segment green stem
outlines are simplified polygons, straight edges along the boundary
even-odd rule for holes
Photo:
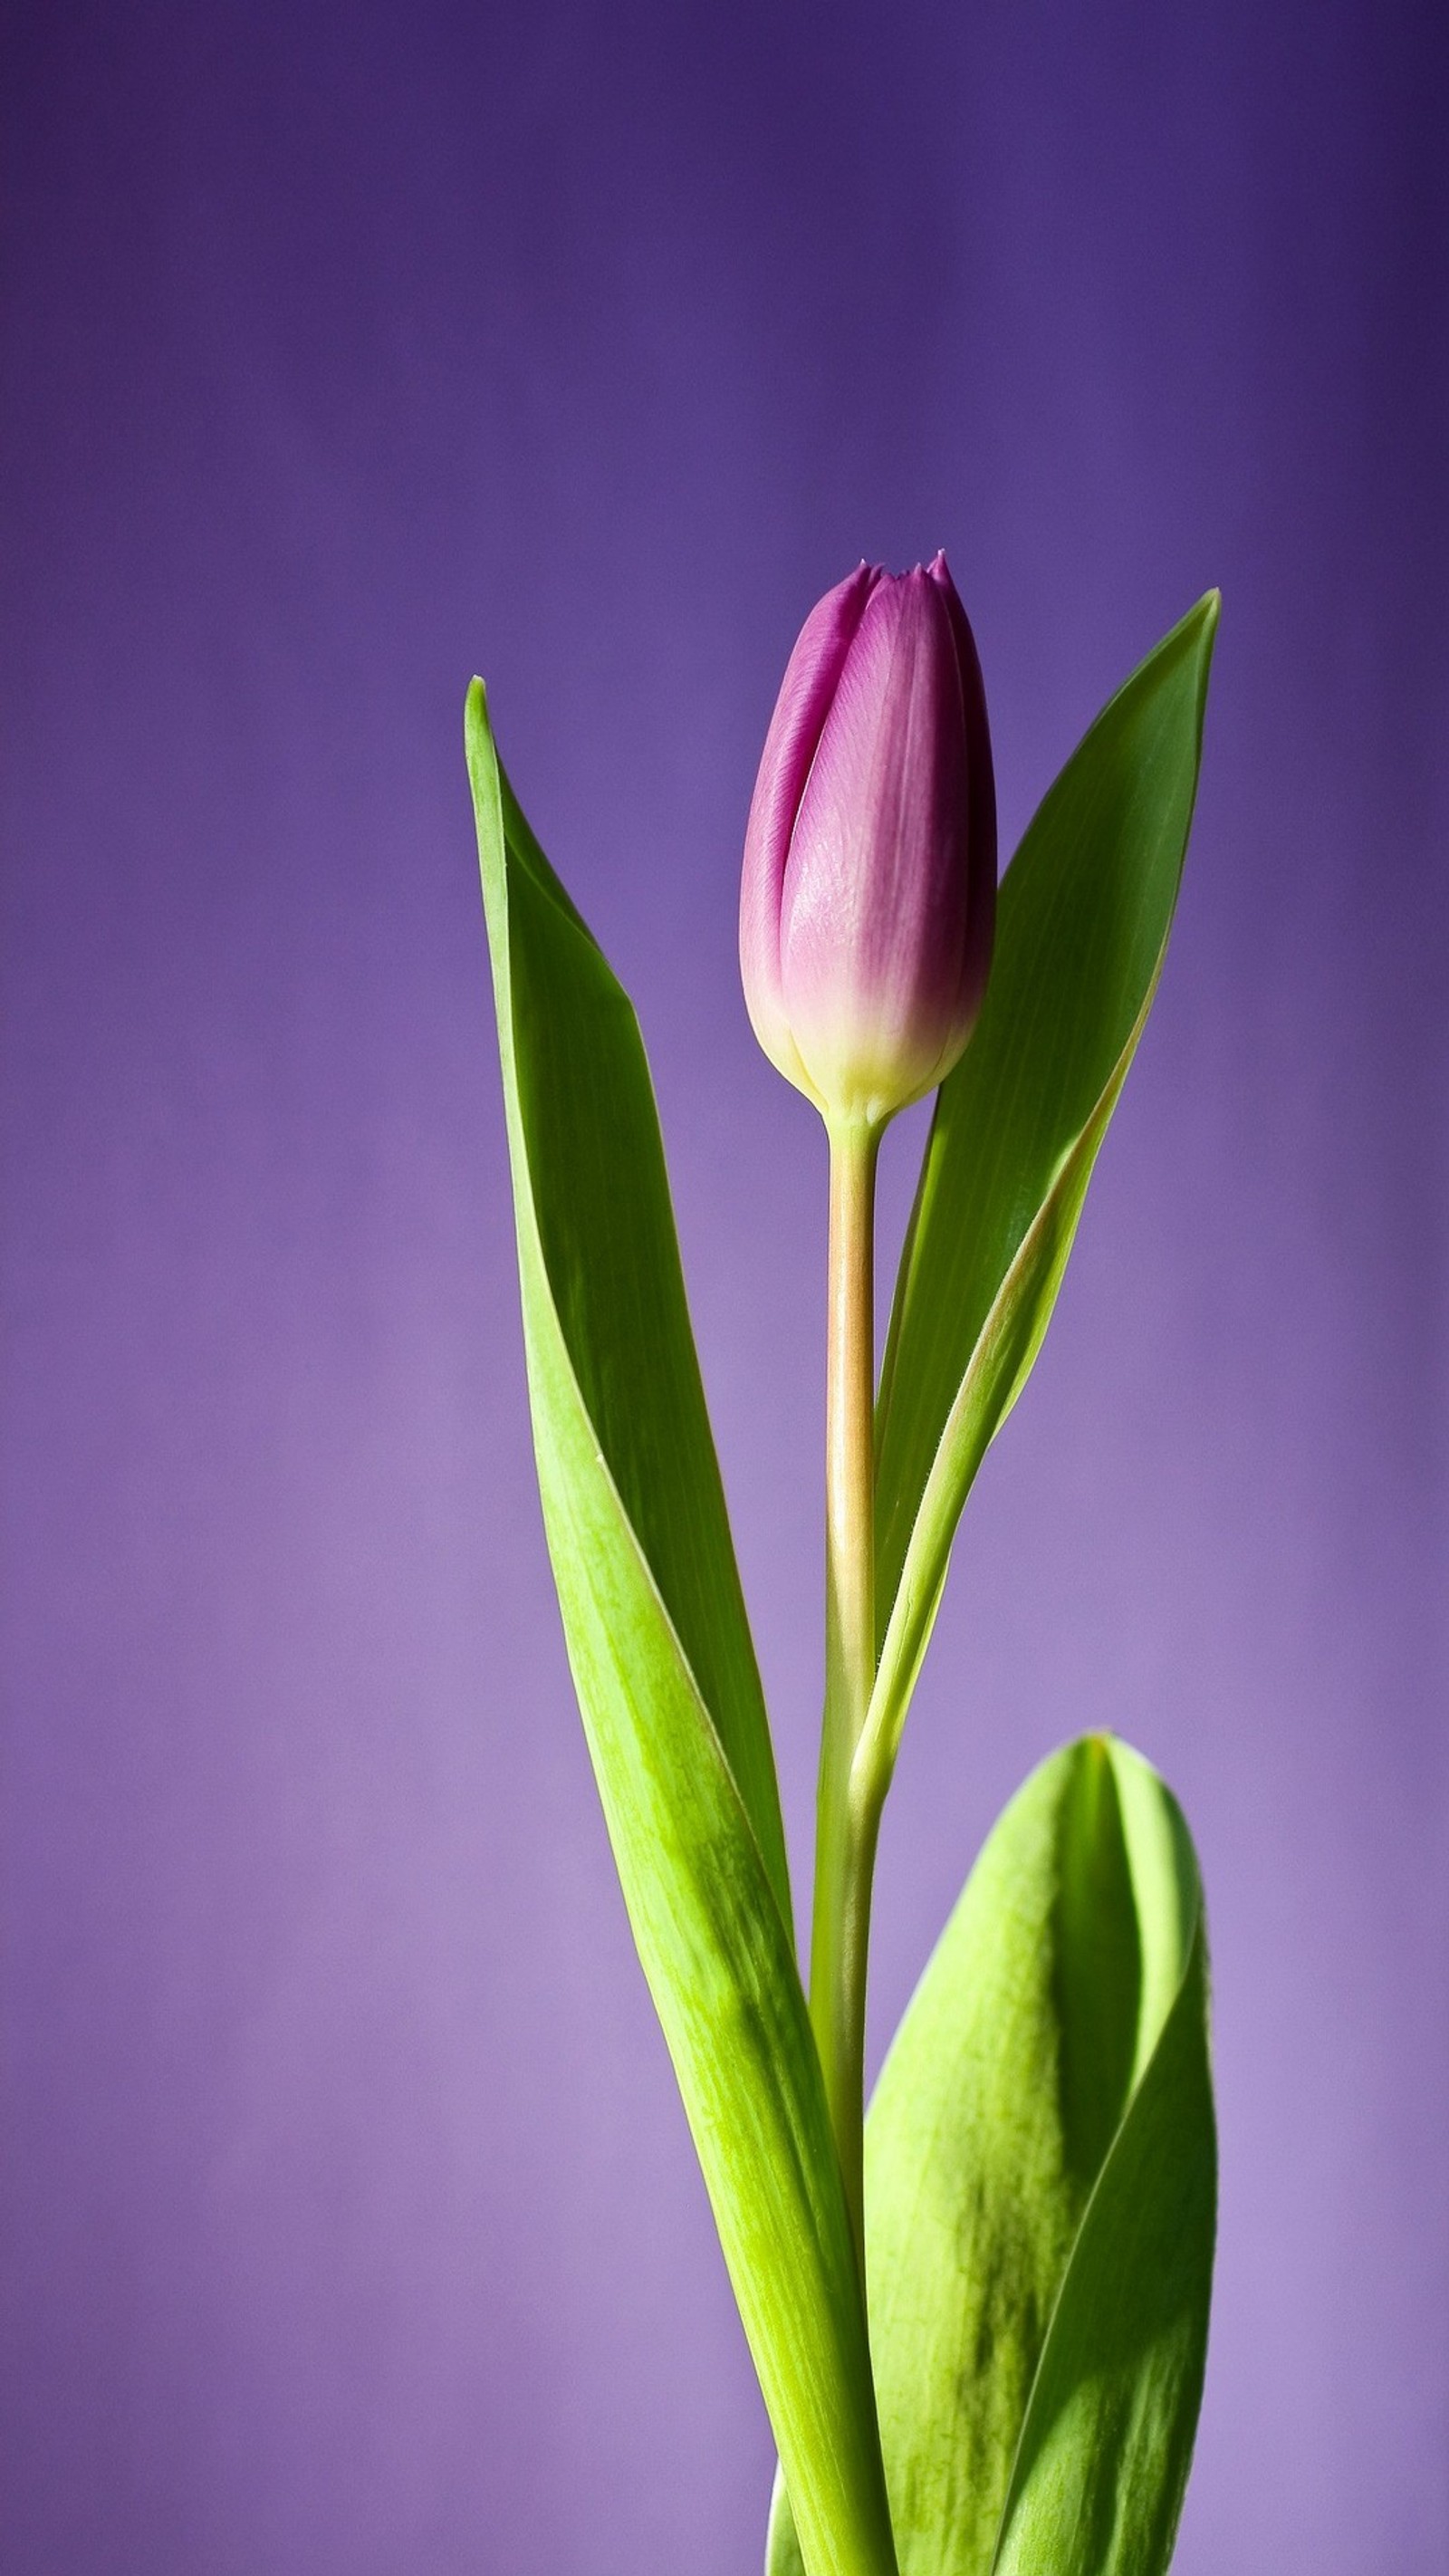
[[[827,1594],[826,1696],[818,1791],[810,2007],[864,2285],[863,2168],[864,2041],[869,1909],[877,1817],[861,1813],[851,1794],[851,1764],[868,1709],[875,1668],[874,1555],[874,1353],[873,1280],[874,1197],[879,1131],[855,1125],[831,1129],[826,1454]]]

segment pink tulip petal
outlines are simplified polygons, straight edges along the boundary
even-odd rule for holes
[[[955,639],[964,701],[967,759],[967,929],[959,1010],[968,1029],[974,1023],[984,995],[993,947],[997,889],[997,824],[994,770],[983,678],[973,631],[949,571],[944,551],[939,550],[928,571],[946,603]]]
[[[880,587],[868,605],[840,680],[804,794],[784,883],[781,926],[781,994],[798,1051],[822,1097],[851,1101],[865,1114],[886,1098],[924,1088],[955,1033],[963,973],[962,867],[966,793],[963,698],[951,620],[937,585],[920,571]]]
[[[740,916],[741,969],[747,1007],[760,1045],[789,1079],[809,1090],[790,1031],[780,989],[780,921],[782,888],[795,816],[836,689],[871,592],[885,576],[864,563],[822,598],[807,618],[791,654],[767,735],[746,830]]]

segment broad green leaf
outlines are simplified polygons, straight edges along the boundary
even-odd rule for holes
[[[1005,2576],[1160,2576],[1170,2562],[1190,2463],[1203,2382],[1215,2223],[1212,2093],[1206,2044],[1207,1971],[1201,1939],[1193,1947],[1187,1976],[1083,2221],[1033,2390],[993,2568]]]
[[[648,1067],[630,1005],[529,832],[498,766],[480,683],[468,698],[467,739],[495,986],[515,1203],[526,1354],[544,1517],[580,1706],[633,1932],[671,2054],[772,2425],[797,2498],[810,2576],[892,2576],[893,2562],[858,2278],[820,2072],[797,1971],[773,1762],[689,1327]]]
[[[866,2210],[872,2349],[900,2576],[1158,2576],[1167,2563],[1189,2463],[1202,2378],[1213,2242],[1215,2159],[1200,1892],[1190,1844],[1177,1807],[1151,1768],[1119,1742],[1091,1738],[1054,1754],[1024,1785],[989,1838],[891,2048],[868,2116]],[[778,2492],[767,2558],[769,2576],[796,2576],[790,2510]]]
[[[1159,645],[1102,713],[1046,797],[1002,883],[993,969],[980,1021],[964,1056],[939,1093],[895,1296],[877,1416],[877,1594],[883,1647],[867,1757],[888,1777],[906,1706],[936,1613],[956,1524],[981,1459],[1028,1377],[1054,1305],[1094,1162],[1147,1017],[1165,955],[1195,797],[1205,696],[1219,602],[1212,592]]]

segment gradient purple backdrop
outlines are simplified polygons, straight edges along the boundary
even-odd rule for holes
[[[982,1475],[885,1828],[874,1991],[878,2053],[994,1810],[1051,1744],[1111,1724],[1168,1772],[1205,1856],[1215,1955],[1224,2157],[1221,2270],[1200,2449],[1180,2576],[1438,2576],[1449,2561],[1449,2038],[1443,1543],[1446,680],[1446,21],[1437,7],[12,5],[6,14],[4,2400],[0,2402],[0,2558],[8,2576],[736,2576],[757,2566],[770,2448],[662,2048],[634,1965],[577,1723],[544,1559],[526,1423],[501,1118],[459,709],[481,669],[507,757],[545,842],[638,1000],[664,1110],[685,1254],[799,1855],[808,1818],[819,1658],[823,1160],[813,1117],[755,1051],[733,956],[739,845],[754,763],[793,633],[813,597],[864,552],[900,566],[945,545],[978,630],[998,747],[1006,847],[1103,696],[1210,581],[1225,609],[1205,784],[1175,948],[1032,1391]],[[910,1170],[890,1157],[887,1222],[898,1228]]]

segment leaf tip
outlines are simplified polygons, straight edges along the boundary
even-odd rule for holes
[[[483,745],[491,745],[492,737],[486,686],[482,679],[475,675],[470,681],[465,696],[464,719],[465,742],[470,754]]]
[[[1206,590],[1186,613],[1177,626],[1164,641],[1169,643],[1175,638],[1189,638],[1207,654],[1211,653],[1221,616],[1222,594],[1216,585]]]
[[[1211,661],[1221,617],[1222,591],[1215,585],[1206,590],[1188,613],[1183,625],[1193,633],[1205,668]]]

